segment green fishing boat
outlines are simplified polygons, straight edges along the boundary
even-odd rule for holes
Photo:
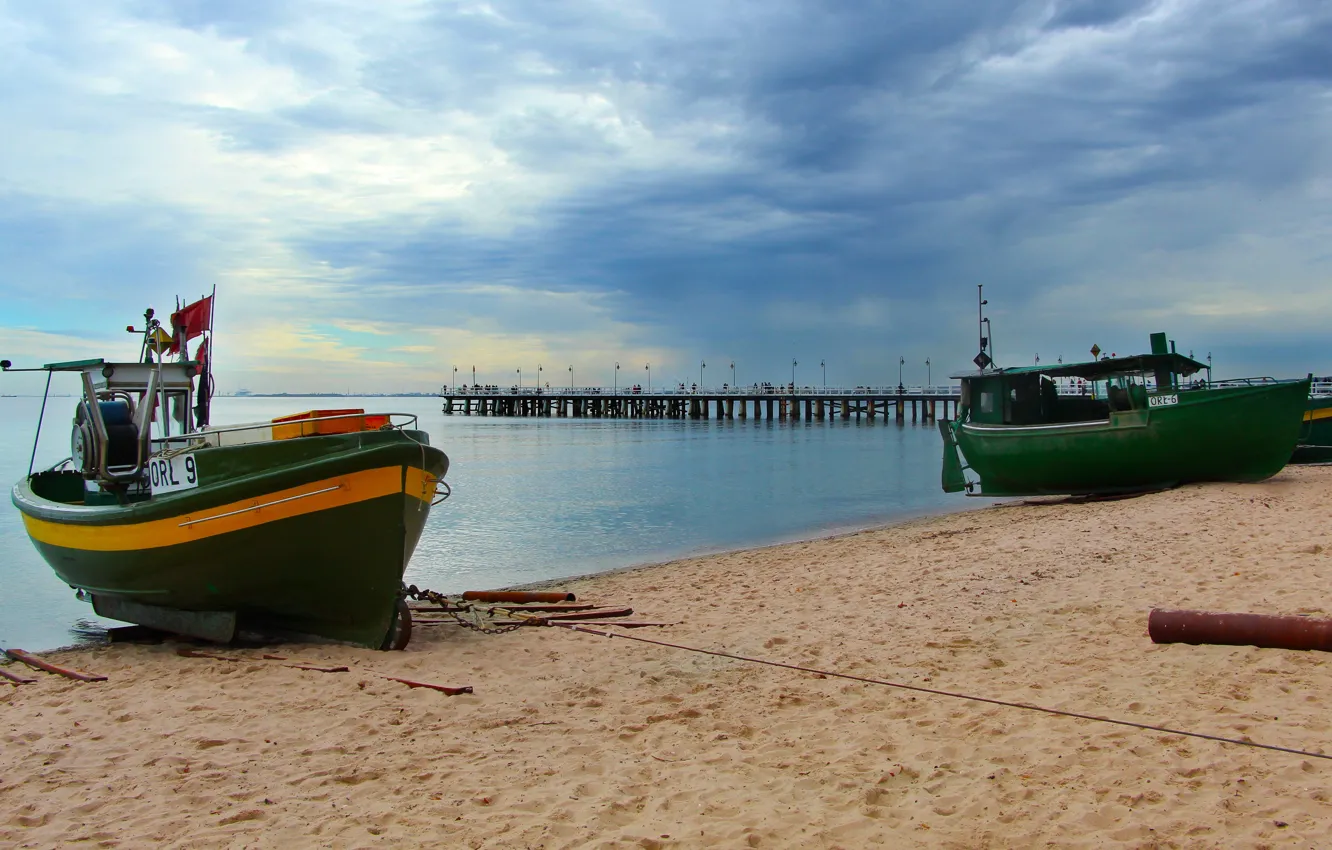
[[[1209,366],[1175,352],[1163,333],[1151,334],[1151,354],[1106,357],[1083,363],[995,369],[987,336],[982,332],[978,371],[951,376],[962,381],[957,419],[939,421],[944,443],[943,490],[997,496],[1118,494],[1168,488],[1193,481],[1260,481],[1277,473],[1289,460],[1298,438],[1311,380],[1246,379],[1221,386],[1190,378]]]
[[[149,311],[140,362],[81,361],[49,364],[38,369],[51,374],[76,373],[84,388],[74,414],[71,457],[46,470],[32,472],[13,487],[12,499],[37,550],[57,574],[105,617],[219,641],[229,641],[242,629],[311,635],[384,649],[405,647],[412,627],[401,580],[432,506],[446,496],[447,458],[407,414],[367,414],[361,410],[312,411],[270,421],[222,427],[208,426],[209,372],[198,359],[169,362],[169,351],[183,352],[191,331],[178,325],[168,345]]]
[[[1303,424],[1297,446],[1291,458],[1291,463],[1332,463],[1332,377],[1315,378],[1305,410]]]

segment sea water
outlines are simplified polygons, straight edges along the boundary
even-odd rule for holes
[[[432,511],[406,575],[407,582],[446,593],[511,586],[831,534],[974,505],[967,498],[940,492],[940,438],[933,424],[860,419],[817,422],[535,419],[443,415],[439,398],[313,398],[289,397],[220,397],[214,400],[214,425],[259,421],[308,409],[349,408],[414,414],[432,441],[449,456],[452,496]],[[44,649],[71,644],[114,622],[98,620],[50,570],[27,538],[18,512],[6,498],[0,504],[0,646]],[[42,399],[4,397],[0,399],[0,480],[7,488],[27,473]],[[34,468],[43,469],[69,454],[69,431],[76,398],[50,398]]]

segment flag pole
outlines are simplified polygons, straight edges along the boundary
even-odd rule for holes
[[[213,393],[213,381],[212,368],[215,357],[214,330],[214,319],[216,307],[216,284],[214,283],[210,297],[208,341],[208,356],[206,366],[207,384],[207,391],[209,395],[209,408],[211,412],[211,397]]]

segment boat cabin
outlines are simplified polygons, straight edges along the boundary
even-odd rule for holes
[[[1162,333],[1152,334],[1152,353],[1122,357],[1107,357],[1083,363],[982,370],[950,376],[962,382],[959,417],[977,425],[1014,426],[1058,424],[1109,420],[1111,414],[1142,410],[1161,404],[1156,398],[1201,386],[1186,379],[1207,368],[1205,364],[1175,352]]]
[[[40,371],[78,373],[82,384],[82,395],[74,411],[70,458],[51,469],[29,474],[34,492],[53,501],[93,503],[142,500],[151,496],[143,473],[154,450],[154,427],[160,436],[157,441],[193,431],[194,378],[200,373],[198,362],[109,362],[101,358],[45,364]],[[160,416],[158,410],[171,410],[171,416]]]
[[[151,499],[154,494],[179,489],[173,473],[170,482],[163,478],[175,467],[163,458],[191,450],[392,428],[391,414],[367,414],[361,409],[308,411],[267,421],[217,427],[201,426],[203,417],[194,404],[198,394],[194,381],[202,372],[198,362],[107,362],[103,358],[47,364],[36,371],[78,373],[82,383],[82,395],[74,410],[70,457],[49,469],[29,473],[30,485],[37,496],[66,504],[115,505]],[[186,468],[191,481],[198,470]],[[40,439],[41,423],[39,419],[36,439]],[[0,363],[8,371],[8,360]]]

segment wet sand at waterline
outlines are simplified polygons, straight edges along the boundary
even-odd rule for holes
[[[305,671],[262,660],[236,662],[179,657],[175,645],[102,647],[48,654],[47,658],[111,677],[86,685],[39,674],[37,684],[0,689],[0,844],[119,846],[817,847],[912,846],[1317,846],[1332,830],[1332,762],[888,688],[554,628],[488,636],[449,626],[422,626],[406,653],[383,653],[329,645],[284,645],[280,654],[304,661],[352,666],[346,674]],[[582,599],[633,605],[636,619],[679,623],[629,634],[810,667],[1321,752],[1329,746],[1331,665],[1325,654],[1237,647],[1152,645],[1145,630],[1152,606],[1332,616],[1332,468],[1291,468],[1264,484],[1196,486],[1124,500],[1017,502],[845,536],[689,560],[569,582]],[[453,697],[379,678],[369,670],[476,689]],[[218,651],[257,660],[263,649]]]

